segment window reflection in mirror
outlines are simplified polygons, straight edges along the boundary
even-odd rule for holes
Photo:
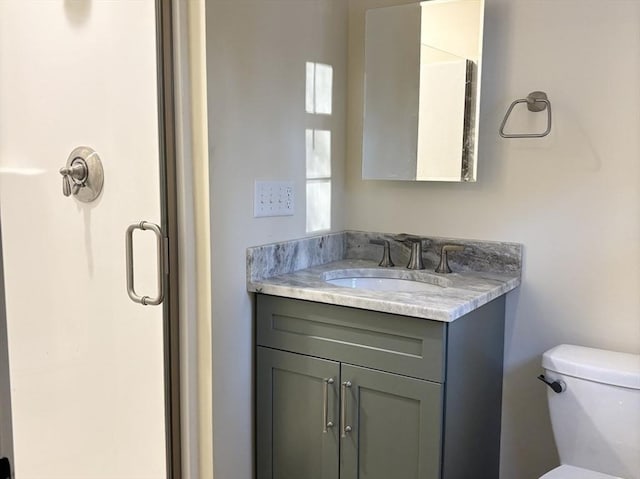
[[[477,129],[483,16],[484,6],[483,0],[431,0],[413,4],[371,9],[366,13],[365,44],[365,94],[363,144],[363,178],[428,181],[475,181],[477,166]]]
[[[305,132],[306,156],[306,229],[307,233],[329,230],[331,226],[331,130],[319,128],[307,128]],[[332,114],[333,88],[333,66],[321,63],[306,62],[306,111],[309,115],[309,123],[315,126],[322,124],[324,119]]]

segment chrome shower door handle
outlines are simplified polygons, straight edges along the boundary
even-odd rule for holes
[[[162,303],[164,298],[165,257],[165,246],[161,228],[157,225],[146,221],[142,221],[131,225],[127,228],[125,241],[126,251],[126,275],[127,291],[130,298],[136,303],[144,305],[158,305]],[[157,295],[154,297],[144,295],[142,296],[138,295],[135,290],[134,279],[133,237],[133,232],[137,229],[144,231],[151,231],[155,234],[157,242]]]

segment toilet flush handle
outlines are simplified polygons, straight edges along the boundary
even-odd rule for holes
[[[553,381],[548,379],[543,375],[539,375],[537,378],[546,384],[556,393],[560,393],[564,392],[567,388],[565,382],[561,380],[553,380]]]

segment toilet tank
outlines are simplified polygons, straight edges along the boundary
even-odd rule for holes
[[[561,463],[584,468],[627,479],[640,479],[640,355],[622,353],[570,345],[560,345],[544,353],[542,364],[548,378],[552,380],[563,380],[566,384],[566,391],[557,394],[548,387],[548,400],[552,425]]]

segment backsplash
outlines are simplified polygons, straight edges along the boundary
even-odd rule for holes
[[[344,259],[346,251],[346,239],[345,232],[341,232],[318,236],[248,248],[247,253],[247,280],[255,281],[308,268],[314,266]]]
[[[296,271],[318,265],[346,259],[363,259],[377,261],[382,257],[382,246],[370,244],[370,239],[384,239],[389,241],[392,259],[397,266],[405,266],[409,260],[410,248],[409,239],[419,237],[414,235],[353,231],[345,231],[335,233],[254,247],[247,249],[247,281],[256,281]],[[441,246],[445,244],[465,245],[465,250],[449,254],[449,264],[454,272],[521,273],[523,248],[521,244],[514,243],[420,236],[423,240],[423,257],[425,269],[434,271],[439,262]]]
[[[428,237],[405,234],[395,234],[352,231],[346,231],[346,259],[362,259],[379,260],[382,256],[382,247],[370,243],[371,238],[389,240],[392,259],[397,266],[404,266],[408,263],[410,254],[410,244],[408,239],[423,238],[423,258],[425,269],[434,271],[439,262],[441,247],[446,244],[462,245],[466,248],[461,252],[449,253],[449,263],[453,271],[461,272],[472,271],[479,271],[499,273],[520,273],[522,266],[523,245],[515,243],[497,242],[452,238]]]

